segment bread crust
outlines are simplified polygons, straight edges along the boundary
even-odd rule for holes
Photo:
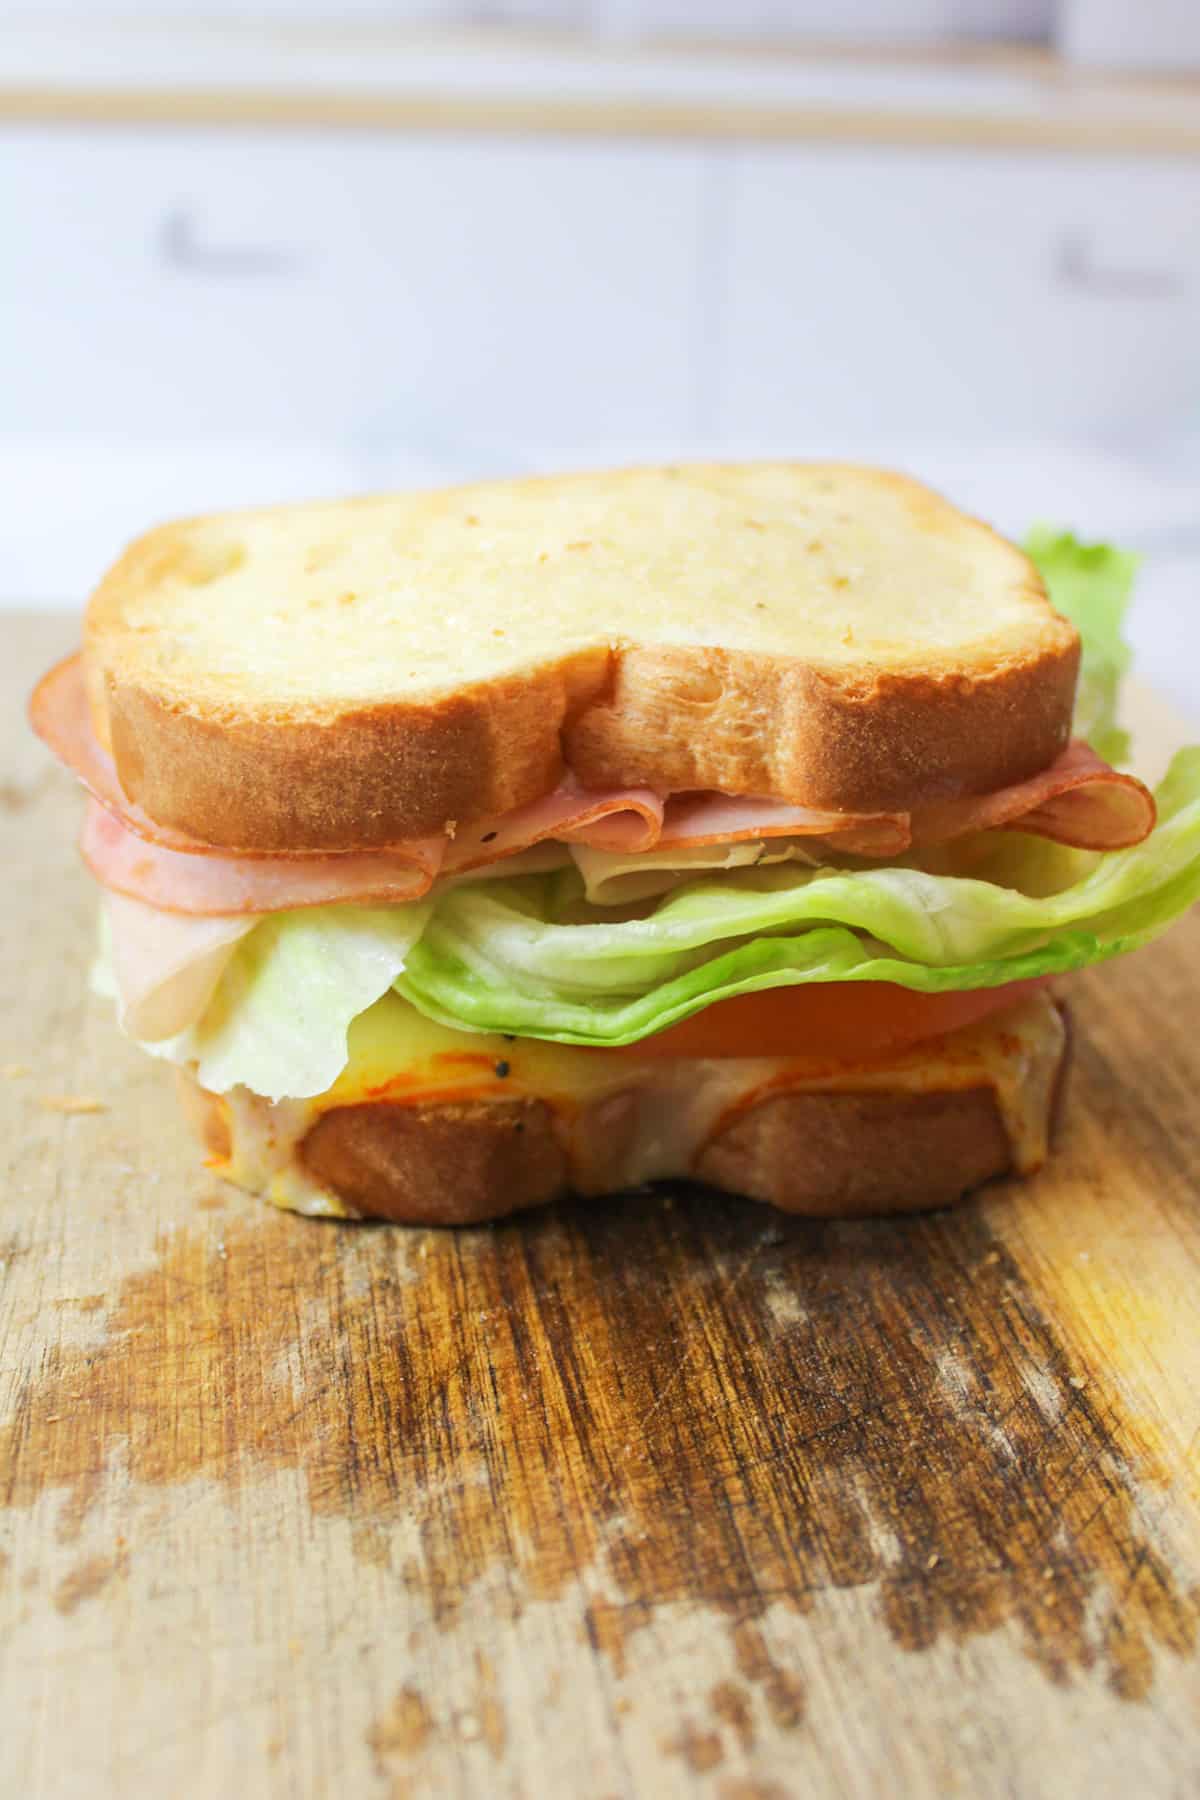
[[[560,735],[567,714],[572,670],[552,667],[522,679],[465,691],[437,703],[347,711],[328,725],[303,720],[213,719],[110,678],[107,715],[110,746],[122,786],[152,819],[216,846],[265,852],[370,850],[443,833],[475,818],[506,811],[552,791],[565,772]]]
[[[803,664],[770,663],[733,652],[630,648],[616,663],[610,694],[584,708],[564,732],[564,753],[573,772],[587,787],[647,785],[665,793],[709,788],[732,794],[762,794],[817,808],[851,812],[908,811],[941,799],[988,793],[1037,774],[1061,754],[1069,739],[1078,664],[1075,646],[1055,641],[1025,663],[1012,660],[975,671],[871,672],[846,679]]]
[[[1008,1140],[992,1091],[983,1087],[938,1094],[785,1094],[761,1101],[719,1133],[700,1153],[693,1177],[708,1186],[772,1204],[781,1211],[801,1216],[840,1217],[920,1211],[945,1206],[982,1182],[1006,1172],[1012,1163]],[[405,1224],[472,1224],[534,1208],[570,1191],[567,1161],[555,1135],[553,1115],[542,1103],[526,1101],[416,1107],[364,1103],[323,1114],[300,1147],[305,1167],[356,1212]]]
[[[813,1217],[847,1217],[928,1210],[948,1205],[976,1186],[1009,1170],[1013,1156],[993,1090],[981,1087],[953,1092],[899,1095],[870,1093],[784,1095],[765,1100],[738,1119],[704,1149],[695,1166],[696,1177],[710,1185],[770,1203],[784,1212]]]
[[[551,1112],[540,1100],[466,1101],[419,1105],[378,1102],[336,1108],[322,1115],[304,1138],[298,1154],[308,1173],[360,1215],[409,1224],[441,1225],[482,1223],[547,1203],[568,1190],[567,1157],[555,1133]]]
[[[826,1218],[918,1212],[948,1206],[982,1183],[1012,1171],[1013,1151],[994,1089],[979,1085],[935,1091],[784,1092],[763,1097],[724,1123],[704,1145],[690,1171],[691,1179],[772,1205],[791,1215]],[[572,1190],[565,1140],[551,1108],[536,1099],[426,1103],[362,1102],[326,1110],[306,1132],[296,1150],[303,1171],[353,1215],[415,1225],[466,1225],[494,1220],[548,1203]],[[179,1072],[189,1122],[218,1162],[231,1151],[224,1104]],[[1044,1096],[1048,1124],[1053,1128],[1061,1106],[1070,1042],[1068,1029],[1053,1079]],[[595,1145],[610,1144],[619,1163],[621,1123],[606,1100],[596,1110]],[[592,1162],[591,1192],[607,1192],[602,1155]]]
[[[845,493],[839,504],[900,507],[914,543],[953,541],[958,554],[987,564],[987,584],[1011,610],[1004,630],[958,651],[856,652],[849,625],[837,659],[707,643],[638,642],[628,630],[556,651],[552,643],[522,667],[433,695],[399,694],[363,704],[295,700],[221,680],[191,652],[164,656],[172,605],[163,584],[200,555],[207,534],[234,527],[238,516],[162,528],[133,547],[100,586],[89,607],[84,647],[97,731],[110,744],[124,790],[156,820],[217,846],[250,851],[359,850],[397,843],[534,801],[570,772],[589,788],[647,785],[662,793],[707,788],[847,811],[903,810],[1024,780],[1054,760],[1068,742],[1079,656],[1078,634],[1051,609],[1037,571],[1020,552],[903,476],[828,466],[825,476]],[[775,490],[790,476],[786,465],[739,470],[645,471],[531,484],[503,484],[427,498],[432,530],[446,509],[501,490],[544,497],[547,512],[587,480],[614,510],[642,484],[677,474],[695,489],[744,477]],[[752,579],[753,565],[730,549],[730,584]],[[797,466],[791,473],[806,493],[824,466]],[[685,568],[670,571],[679,593],[694,579]],[[797,551],[796,592],[807,578]]]

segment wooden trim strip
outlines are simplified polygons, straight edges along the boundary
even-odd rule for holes
[[[811,141],[1164,155],[1200,155],[1200,113],[1192,119],[1046,113],[1036,117],[981,113],[907,112],[838,106],[771,107],[584,99],[558,100],[345,93],[288,93],[266,90],[153,89],[143,90],[0,88],[0,121],[68,124],[369,129],[394,131],[651,138],[738,139],[761,142]]]

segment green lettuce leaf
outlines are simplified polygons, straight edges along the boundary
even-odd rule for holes
[[[1076,625],[1082,639],[1082,659],[1075,714],[1075,734],[1087,741],[1098,754],[1113,763],[1125,762],[1129,753],[1129,737],[1117,724],[1117,706],[1120,683],[1130,664],[1131,654],[1122,634],[1139,558],[1106,544],[1084,545],[1072,534],[1043,525],[1030,532],[1025,547],[1044,578],[1053,605]]]
[[[1149,941],[1200,896],[1200,748],[1179,753],[1159,790],[1160,824],[1141,846],[1102,855],[1073,853],[1074,880],[1047,894],[913,867],[800,871],[791,866],[741,870],[679,888],[644,917],[617,921],[579,901],[579,877],[568,874],[452,890],[439,901],[394,986],[426,1016],[447,1024],[583,1044],[618,1045],[637,1041],[721,999],[774,986],[849,980],[883,980],[925,992],[986,987],[1086,966]],[[1025,839],[1039,871],[1040,847]],[[1019,855],[1009,877],[1019,880]]]

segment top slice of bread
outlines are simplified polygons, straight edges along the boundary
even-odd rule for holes
[[[1051,607],[1037,572],[1022,552],[917,483],[883,471],[840,465],[753,464],[629,470],[225,514],[162,526],[136,542],[103,580],[87,609],[85,656],[96,729],[112,749],[123,788],[155,819],[223,847],[289,852],[377,847],[523,804],[550,790],[570,770],[587,787],[646,785],[663,792],[709,788],[849,811],[901,810],[1022,780],[1049,764],[1068,740],[1079,652],[1077,633]]]

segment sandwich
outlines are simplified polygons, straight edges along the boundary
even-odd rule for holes
[[[1044,1161],[1067,1062],[1069,974],[1151,940],[1200,895],[1200,749],[1180,753],[1155,795],[1127,771],[1115,710],[1132,558],[1045,530],[1024,551],[911,479],[843,464],[651,468],[233,513],[160,526],[125,551],[88,603],[81,652],[47,674],[31,701],[34,726],[87,789],[81,854],[102,891],[102,944],[93,977],[128,1035],[175,1067],[186,1110],[219,1172],[276,1203],[305,1213],[435,1224],[487,1221],[573,1193],[593,1197],[684,1178],[810,1216],[871,1214],[941,1207],[995,1176],[1029,1174]]]

